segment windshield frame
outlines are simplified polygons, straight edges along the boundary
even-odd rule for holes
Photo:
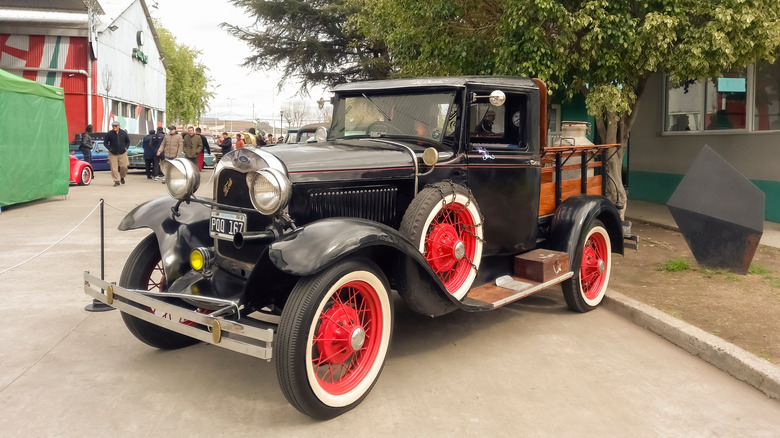
[[[388,138],[410,140],[441,146],[445,137],[448,120],[452,118],[452,112],[455,107],[458,90],[452,87],[438,88],[387,90],[352,90],[335,94],[332,122],[328,135],[328,140],[335,140],[369,138]],[[354,111],[361,116],[350,129],[346,118]],[[424,105],[431,105],[429,109],[424,109]],[[362,108],[356,110],[356,104]]]

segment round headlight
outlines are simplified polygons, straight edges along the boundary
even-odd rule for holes
[[[315,136],[314,136],[317,142],[324,142],[327,140],[328,130],[327,128],[320,126],[315,132]]]
[[[200,183],[200,173],[195,165],[191,160],[184,158],[175,158],[175,159],[162,161],[160,165],[165,176],[167,189],[170,195],[176,199],[181,200],[185,200],[191,196],[198,188]]]
[[[286,176],[280,171],[270,168],[266,168],[255,172],[247,174],[247,183],[249,190],[252,203],[259,212],[265,215],[272,215],[280,211],[286,207],[290,197],[291,189],[290,183]]]

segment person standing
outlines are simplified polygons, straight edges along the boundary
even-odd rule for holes
[[[238,133],[236,135],[236,143],[235,147],[236,149],[240,149],[245,147],[245,145],[244,141],[242,137],[242,134]]]
[[[175,125],[171,125],[169,128],[169,134],[165,136],[156,154],[162,159],[171,160],[177,158],[181,155],[183,148],[183,137],[178,133]],[[165,177],[163,174],[162,182],[165,183]]]
[[[222,135],[223,138],[219,145],[221,147],[221,151],[223,155],[223,156],[228,153],[232,150],[232,139],[229,137],[227,132],[223,132]]]
[[[203,149],[202,142],[200,136],[194,133],[194,129],[191,125],[188,129],[187,134],[184,135],[183,142],[183,146],[185,157],[191,161],[197,166],[198,164],[198,156]]]
[[[112,178],[114,182],[114,187],[124,184],[128,169],[128,161],[127,152],[130,142],[127,132],[121,129],[118,121],[112,122],[112,130],[105,135],[104,143],[109,152],[108,156]]]
[[[155,130],[150,130],[147,136],[144,137],[142,142],[143,148],[143,155],[145,163],[145,172],[148,179],[152,179],[152,175],[154,171],[154,159],[156,150],[154,150],[152,142]]]
[[[203,145],[203,149],[198,155],[198,166],[199,170],[202,170],[204,163],[204,153],[211,154],[209,145],[208,140],[206,136],[202,135],[202,131],[200,127],[195,129],[196,135],[200,136]]]
[[[159,180],[160,171],[159,164],[160,157],[157,153],[161,144],[165,137],[165,135],[163,127],[158,126],[156,132],[152,138],[153,164],[153,175],[155,181]]]
[[[85,129],[85,131],[82,135],[81,140],[79,147],[79,151],[82,153],[84,161],[91,164],[92,160],[91,153],[93,149],[93,142],[91,136],[94,127],[90,124],[88,124]]]

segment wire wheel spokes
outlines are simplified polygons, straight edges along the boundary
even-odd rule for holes
[[[587,299],[594,299],[599,295],[607,277],[606,269],[609,257],[606,240],[602,234],[598,233],[593,233],[585,243],[583,250],[580,274],[580,280],[583,293]]]
[[[164,290],[165,278],[165,273],[160,259],[152,270],[148,278],[146,290],[162,292]]]
[[[452,202],[443,206],[430,223],[425,236],[425,258],[444,284],[448,291],[452,292],[458,290],[467,279],[473,266],[473,261],[477,243],[477,238],[474,232],[475,224],[475,219],[464,205],[456,202]]]
[[[355,279],[343,285],[330,296],[319,316],[312,342],[312,354],[311,361],[313,370],[319,384],[325,391],[336,395],[346,393],[355,388],[365,378],[375,361],[380,348],[382,333],[382,319],[381,306],[377,293],[370,284]]]

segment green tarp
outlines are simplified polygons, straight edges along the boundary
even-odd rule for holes
[[[12,74],[0,69],[0,206],[4,206],[67,193],[69,188],[69,163],[68,138],[63,89],[34,82]]]

